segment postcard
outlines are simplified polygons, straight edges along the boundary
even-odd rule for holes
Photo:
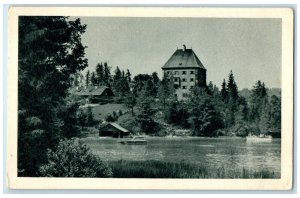
[[[211,8],[189,7],[13,7],[9,8],[9,45],[7,110],[8,114],[7,185],[13,189],[133,189],[186,190],[291,190],[293,183],[293,61],[294,23],[293,10],[289,8]]]

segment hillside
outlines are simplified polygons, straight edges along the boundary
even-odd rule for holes
[[[129,110],[122,104],[109,103],[109,104],[100,105],[96,106],[91,106],[94,117],[94,118],[96,121],[100,121],[104,119],[105,119],[105,117],[111,114],[115,111],[116,112],[122,111],[123,114]]]

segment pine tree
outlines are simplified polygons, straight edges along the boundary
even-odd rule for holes
[[[72,105],[68,106],[66,99],[71,83],[71,76],[81,71],[87,67],[87,59],[84,58],[85,52],[85,48],[81,42],[81,35],[85,32],[86,26],[81,24],[80,19],[71,20],[66,17],[53,16],[49,17],[43,16],[20,16],[18,26],[19,33],[18,44],[18,138],[18,176],[36,176],[38,168],[46,162],[46,151],[55,147],[60,139],[65,138],[64,135],[71,135],[63,133],[63,127],[67,125],[73,127],[72,123],[76,124],[73,115],[77,107]],[[67,120],[73,121],[67,124]]]
[[[232,100],[235,103],[237,101],[238,97],[238,88],[234,79],[233,73],[231,69],[229,76],[227,85],[228,95]]]
[[[261,83],[261,81],[259,79],[255,84],[252,91],[251,92],[251,105],[250,120],[256,123],[258,123],[263,110],[268,103],[268,96],[266,88],[264,83]]]
[[[99,62],[96,67],[97,80],[97,84],[103,84],[104,80],[104,68],[102,64],[102,61],[99,65]]]
[[[114,70],[115,74],[113,78],[114,82],[115,83],[116,83],[121,80],[122,76],[122,73],[118,66],[117,65],[115,72]]]
[[[281,103],[280,98],[274,95],[271,96],[270,105],[270,121],[269,119],[270,129],[272,130],[276,130],[281,131]]]
[[[222,100],[223,102],[227,102],[228,100],[228,94],[227,87],[225,79],[224,79],[222,84],[221,93]]]
[[[214,86],[212,82],[213,81],[210,81],[207,87],[207,92],[209,95],[213,95],[214,93]]]
[[[103,80],[106,86],[110,87],[111,85],[110,80],[111,82],[111,77],[110,68],[107,64],[107,62],[104,62],[104,80]]]
[[[227,91],[228,95],[226,99],[225,100],[229,113],[226,125],[230,127],[231,126],[233,126],[236,122],[236,113],[238,110],[238,106],[237,101],[239,96],[238,95],[238,90],[234,77],[232,70],[231,70],[228,78],[227,87]]]
[[[126,78],[129,84],[130,82],[131,84],[131,74],[128,68],[126,74]]]
[[[93,73],[92,71],[90,81],[92,85],[97,85],[97,79],[94,71]]]

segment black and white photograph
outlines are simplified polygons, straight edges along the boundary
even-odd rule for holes
[[[213,179],[227,179],[226,181],[262,181],[271,179],[278,180],[284,178],[283,169],[291,164],[289,156],[282,153],[284,148],[291,148],[283,146],[283,141],[292,144],[292,122],[283,123],[283,114],[288,122],[292,116],[289,108],[283,108],[283,98],[293,103],[289,85],[293,85],[292,75],[283,79],[283,64],[292,72],[293,64],[288,66],[284,55],[291,59],[290,49],[286,51],[286,33],[283,27],[283,17],[190,17],[184,9],[181,16],[116,16],[96,16],[57,14],[42,15],[18,14],[15,31],[17,36],[17,49],[14,49],[17,59],[17,87],[16,152],[16,178],[103,178],[134,179],[177,179],[184,180],[199,179],[203,182]],[[277,10],[292,16],[292,10],[281,9]]]

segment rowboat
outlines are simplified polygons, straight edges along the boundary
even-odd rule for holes
[[[272,136],[263,134],[258,135],[260,136],[250,135],[246,137],[247,142],[268,142],[272,141]]]
[[[119,141],[121,144],[147,144],[147,140],[146,142],[145,137],[141,136],[136,136],[131,139],[127,140],[123,140]]]

